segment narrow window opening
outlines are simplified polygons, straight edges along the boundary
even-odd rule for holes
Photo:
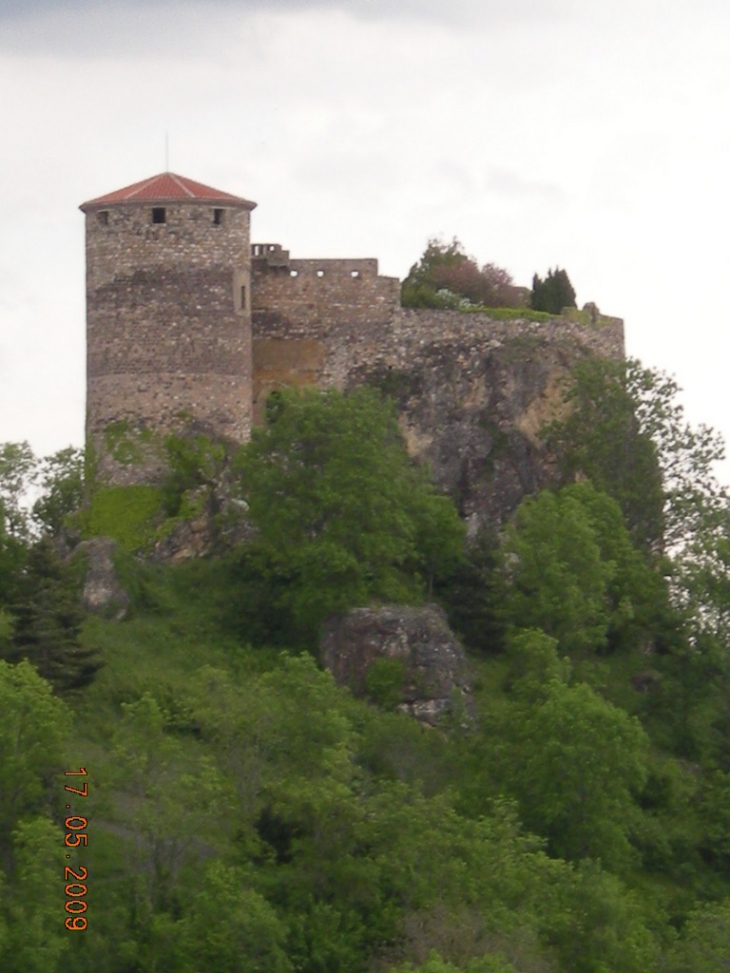
[[[298,275],[298,271],[296,270],[291,270],[290,272],[290,276],[293,277],[297,277]]]
[[[97,215],[98,222],[102,225],[105,226],[109,225],[109,211],[100,211]]]
[[[159,207],[152,209],[152,222],[156,224],[162,224],[166,223],[166,212],[165,208]]]
[[[324,271],[320,269],[321,270],[317,270],[316,274],[320,278],[324,276]]]
[[[240,297],[241,311],[244,312],[246,311],[246,286],[241,284],[240,291]]]
[[[356,270],[352,270],[351,272],[351,276],[353,279],[361,277],[360,276],[360,271]]]
[[[223,225],[224,221],[224,210],[221,208],[215,208],[213,211],[213,221],[214,225]]]

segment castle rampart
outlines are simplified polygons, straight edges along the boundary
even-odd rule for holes
[[[455,498],[471,530],[501,523],[523,497],[549,482],[550,474],[538,431],[561,398],[560,381],[577,357],[587,354],[617,358],[624,356],[623,322],[601,317],[595,307],[548,320],[494,320],[488,313],[401,308],[399,280],[379,274],[376,259],[294,259],[279,243],[249,243],[249,218],[253,203],[169,174],[165,174],[83,205],[87,227],[88,438],[101,458],[100,474],[110,483],[152,481],[164,471],[158,447],[161,437],[190,423],[213,436],[244,443],[253,424],[262,420],[267,395],[279,387],[312,385],[345,389],[364,383],[375,384],[394,397],[409,452],[430,466],[437,484]],[[138,441],[158,444],[125,466],[105,445],[110,427],[121,423],[139,432]]]

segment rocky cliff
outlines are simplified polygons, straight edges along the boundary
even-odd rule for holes
[[[404,341],[397,354],[359,365],[347,373],[346,386],[370,382],[389,394],[397,404],[400,423],[410,454],[430,467],[435,482],[454,499],[472,537],[482,528],[502,525],[524,497],[548,485],[555,476],[554,462],[546,453],[539,435],[540,427],[561,411],[564,381],[577,360],[588,354],[623,356],[623,328],[617,321],[600,331],[563,320],[552,322],[490,322],[489,326],[469,315],[452,315],[428,333],[421,327],[419,339]]]

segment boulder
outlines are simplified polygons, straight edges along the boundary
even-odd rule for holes
[[[403,665],[392,669],[400,685],[396,686],[396,708],[413,716],[423,723],[434,726],[449,714],[467,726],[475,716],[468,663],[463,649],[449,628],[444,612],[435,605],[416,607],[394,605],[356,609],[325,622],[321,644],[321,659],[339,685],[346,686],[358,697],[372,696],[372,681],[367,678],[376,663],[385,659],[398,661]]]
[[[97,537],[81,542],[75,549],[74,556],[79,552],[83,554],[87,561],[87,570],[82,595],[82,603],[85,609],[92,613],[120,620],[126,616],[130,600],[128,594],[119,581],[113,558],[117,545],[115,541],[107,537]]]

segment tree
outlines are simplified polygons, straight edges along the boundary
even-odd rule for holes
[[[17,578],[24,562],[31,532],[28,514],[23,502],[36,473],[37,461],[27,442],[19,443],[6,443],[0,446],[0,606],[7,606],[13,599]]]
[[[715,527],[726,505],[726,497],[714,473],[714,463],[724,457],[724,443],[714,431],[703,425],[694,428],[687,423],[678,396],[680,389],[673,379],[632,359],[624,361],[588,358],[575,367],[563,395],[567,414],[544,430],[546,442],[559,458],[565,481],[586,476],[597,488],[618,500],[634,539],[647,551],[676,550],[708,528]]]
[[[730,898],[716,903],[711,903],[698,907],[690,916],[682,932],[682,939],[671,952],[667,969],[673,973],[726,973],[730,954]]]
[[[83,449],[70,446],[40,460],[38,473],[43,493],[33,505],[33,517],[43,530],[53,536],[59,534],[66,522],[67,517],[81,508],[84,498],[84,468],[85,462]]]
[[[162,502],[167,516],[174,517],[180,514],[185,493],[205,486],[210,492],[220,478],[226,458],[226,448],[222,443],[213,441],[205,435],[193,433],[190,429],[186,434],[166,437],[165,446],[167,457],[168,472],[162,486]]]
[[[669,593],[663,576],[652,568],[633,544],[617,502],[586,481],[572,484],[554,493],[547,490],[521,503],[513,524],[506,529],[502,551],[502,573],[508,584],[503,597],[502,616],[513,629],[537,627],[560,641],[562,651],[577,653],[591,650],[636,648],[664,638],[678,620],[669,605]]]
[[[134,840],[129,842],[126,862],[140,902],[138,913],[141,928],[153,910],[166,911],[174,906],[178,876],[184,865],[202,858],[205,847],[214,847],[220,842],[231,807],[229,791],[211,756],[168,732],[164,713],[149,692],[133,703],[122,704],[123,716],[113,740],[114,762],[110,782],[121,796],[119,817]]]
[[[394,969],[392,973],[517,973],[516,968],[502,957],[494,954],[486,955],[468,962],[466,966],[456,966],[451,963],[444,961],[436,951],[432,951],[428,961],[416,967],[409,963]]]
[[[5,973],[56,973],[67,968],[71,942],[63,926],[63,919],[59,919],[59,887],[65,861],[63,833],[60,827],[43,816],[18,822],[13,832],[14,865],[8,886],[12,893],[6,896],[5,908],[9,919],[7,940],[0,943],[0,962]]]
[[[618,877],[605,870],[599,862],[584,859],[571,869],[571,880],[564,882],[557,890],[543,937],[557,956],[559,970],[568,973],[645,973],[667,969],[656,962],[660,959],[658,944],[651,930],[656,927],[656,919],[640,895],[625,887]]]
[[[188,914],[180,925],[185,958],[194,962],[195,969],[222,970],[233,973],[289,973],[291,964],[284,950],[286,934],[286,927],[263,896],[247,886],[247,875],[243,872],[215,860],[207,868],[199,889],[192,900]]]
[[[554,854],[569,860],[587,857],[601,859],[611,868],[625,864],[630,854],[628,836],[637,815],[633,795],[638,794],[647,778],[648,739],[637,719],[602,699],[585,682],[573,687],[554,681],[546,701],[535,710],[518,732],[515,779],[522,817],[528,827],[547,837]]]
[[[447,613],[450,626],[469,649],[494,655],[503,649],[505,623],[503,607],[505,596],[505,581],[500,569],[500,553],[497,539],[487,535],[481,535],[467,545],[464,557],[450,572],[441,574],[435,586],[435,596]]]
[[[326,616],[375,600],[418,603],[435,573],[449,570],[463,550],[463,528],[453,504],[434,490],[424,470],[415,466],[407,455],[392,406],[371,389],[362,387],[347,395],[334,390],[282,393],[265,426],[255,430],[250,443],[241,450],[236,460],[242,493],[259,536],[243,556],[256,559],[257,568],[272,584],[274,601],[311,639]]]
[[[403,306],[412,307],[455,308],[466,305],[494,307],[513,307],[520,305],[520,292],[514,285],[510,273],[490,262],[480,269],[474,258],[467,255],[461,243],[455,238],[447,245],[432,237],[428,243],[419,263],[413,265],[402,285],[401,300]]]
[[[26,659],[36,667],[42,677],[49,680],[59,692],[81,687],[91,682],[101,665],[95,650],[82,646],[80,639],[81,625],[84,615],[80,602],[79,585],[72,565],[61,560],[54,550],[50,538],[44,538],[35,544],[28,553],[26,564],[17,582],[15,597],[10,607],[14,620],[11,648],[6,649],[6,658],[11,661]]]
[[[12,666],[0,659],[0,848],[6,840],[19,818],[39,813],[49,807],[49,783],[54,773],[62,768],[62,748],[70,729],[70,717],[66,705],[52,695],[51,688],[26,661]]]
[[[603,560],[595,531],[580,496],[564,491],[556,494],[546,490],[534,498],[526,498],[519,507],[513,525],[508,526],[502,552],[505,574],[511,583],[506,595],[505,614],[512,627],[541,629],[558,640],[564,652],[577,652],[604,647],[607,642],[609,611],[606,594],[613,569],[611,564]]]
[[[0,538],[7,536],[17,541],[27,540],[30,533],[30,523],[27,509],[22,505],[30,487],[36,479],[38,462],[28,443],[7,443],[0,445]]]
[[[546,279],[541,279],[536,273],[533,278],[531,297],[531,307],[535,310],[543,311],[553,314],[560,314],[565,307],[575,307],[576,295],[566,271],[556,267],[555,270],[549,270]]]

